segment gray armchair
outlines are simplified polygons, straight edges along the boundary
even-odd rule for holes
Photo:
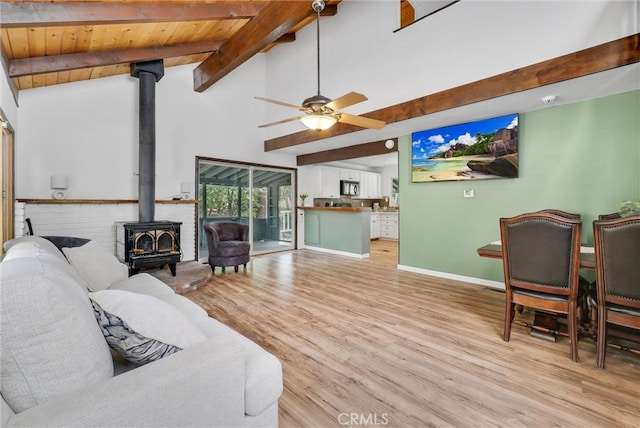
[[[208,248],[209,255],[208,260],[213,273],[217,265],[223,268],[227,266],[234,266],[236,273],[241,263],[245,268],[250,259],[249,227],[240,223],[230,222],[213,222],[204,224],[204,230],[207,236]]]

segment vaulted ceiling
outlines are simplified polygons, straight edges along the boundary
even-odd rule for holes
[[[129,64],[137,62],[164,59],[165,67],[188,64],[198,64],[194,72],[194,90],[203,91],[257,53],[267,51],[276,44],[294,42],[296,31],[315,20],[316,13],[312,10],[310,0],[298,1],[264,0],[174,0],[161,2],[144,0],[79,1],[75,0],[17,0],[0,2],[0,31],[3,64],[16,90],[21,90],[129,73]],[[322,12],[323,16],[336,15],[339,0],[330,0]]]
[[[197,91],[204,91],[257,53],[265,52],[280,43],[295,43],[296,31],[313,22],[316,15],[311,6],[311,0],[169,0],[165,1],[129,0],[0,0],[0,29],[2,61],[16,97],[18,91],[28,89],[130,73],[130,64],[163,58],[165,67],[194,63],[193,88]],[[341,151],[331,150],[297,159],[303,164],[383,153],[385,140],[403,134],[393,129],[393,124],[405,122],[437,112],[477,104],[487,100],[505,100],[510,96],[557,84],[577,84],[586,77],[601,75],[607,80],[607,71],[627,69],[640,61],[640,33],[453,88],[432,94],[416,94],[417,98],[366,113],[361,116],[384,121],[388,126],[376,138],[382,140],[345,148]],[[300,145],[363,130],[356,126],[340,123],[325,131],[302,131],[265,141],[265,151],[292,149]],[[327,0],[322,16],[336,16],[340,0]],[[587,87],[606,87],[611,85],[588,80]],[[452,5],[458,2],[439,2]],[[522,99],[517,104],[524,107]]]

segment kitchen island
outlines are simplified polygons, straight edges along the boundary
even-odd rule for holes
[[[304,240],[305,248],[320,251],[360,258],[369,258],[370,246],[370,221],[371,209],[364,207],[310,207],[300,206],[298,210],[304,210]]]

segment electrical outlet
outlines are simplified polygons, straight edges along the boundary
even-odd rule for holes
[[[467,189],[463,191],[463,196],[466,198],[473,198],[475,196],[474,191],[473,189]]]

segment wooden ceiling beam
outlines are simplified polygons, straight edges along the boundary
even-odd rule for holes
[[[319,152],[300,155],[296,156],[297,166],[301,166],[327,162],[339,161],[384,154],[393,152],[397,152],[398,143],[397,138],[383,140],[355,145],[329,150]],[[387,140],[394,140],[394,145],[390,150],[385,145]]]
[[[2,17],[2,27],[10,28],[19,27],[29,27],[112,24],[141,23],[214,20],[227,19],[249,19],[255,17],[266,2],[243,2],[237,1],[228,3],[207,3],[163,2],[134,3],[124,2],[67,2],[63,3],[43,2],[0,2],[0,13]]]
[[[215,51],[222,45],[223,41],[206,41],[190,43],[134,49],[128,49],[49,56],[35,57],[9,61],[8,74],[11,78],[37,74],[57,72],[92,67],[109,66],[119,64],[131,63],[211,52]]]
[[[8,56],[2,43],[0,43],[0,59],[2,63],[2,66],[9,77],[9,61]],[[18,105],[18,89],[15,83],[15,81],[9,78],[7,79],[8,85],[11,91],[16,105]]]
[[[303,20],[309,17],[311,7],[309,1],[274,1],[267,4],[256,17],[248,22],[220,47],[219,51],[215,52],[199,65],[194,71],[194,91],[202,92],[256,54],[290,31]]]
[[[640,62],[640,33],[630,36],[504,73],[401,103],[364,114],[362,116],[380,120],[388,124],[406,120],[425,115],[528,90]],[[362,130],[358,127],[338,123],[326,131],[303,131],[271,139],[264,142],[264,148],[266,152],[307,143]]]

